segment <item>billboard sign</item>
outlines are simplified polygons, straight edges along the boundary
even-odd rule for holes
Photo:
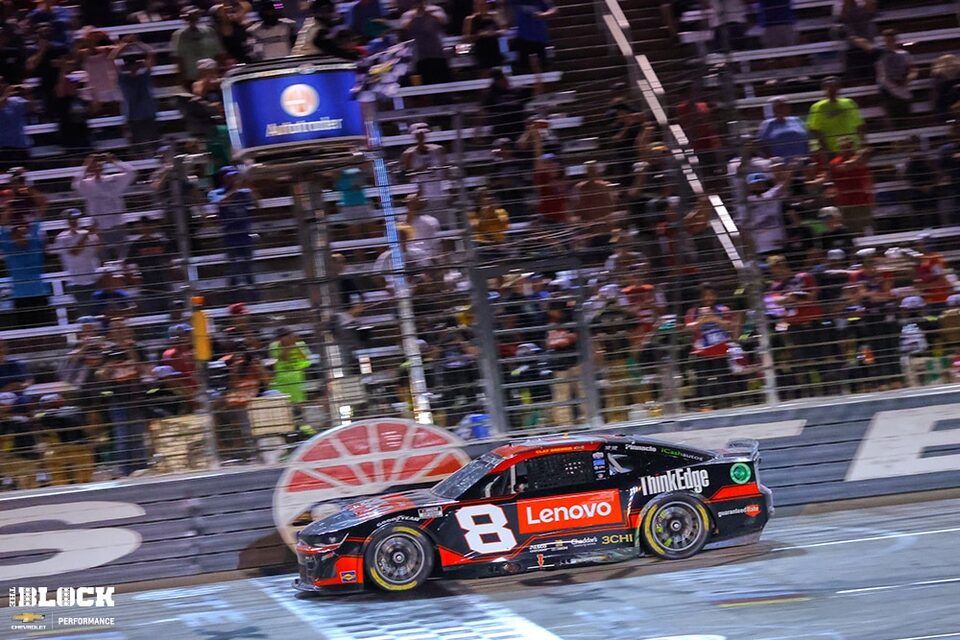
[[[349,95],[356,81],[356,67],[348,63],[316,63],[293,60],[280,67],[255,65],[248,67],[239,67],[223,80],[225,114],[234,153],[238,155],[311,146],[323,141],[363,140],[365,131],[360,104]]]

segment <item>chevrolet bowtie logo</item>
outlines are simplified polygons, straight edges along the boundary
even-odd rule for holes
[[[45,618],[45,614],[31,613],[21,613],[13,615],[13,620],[17,622],[26,623],[31,623],[39,621]]]

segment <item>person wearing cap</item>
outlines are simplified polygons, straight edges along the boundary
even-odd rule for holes
[[[42,469],[41,444],[33,414],[35,408],[26,398],[9,392],[0,392],[0,477],[12,479],[18,489],[30,489],[38,487],[38,475]]]
[[[555,426],[567,427],[575,424],[574,420],[580,412],[580,399],[584,397],[583,385],[580,379],[581,369],[579,364],[577,332],[569,326],[574,320],[572,310],[565,299],[557,299],[548,301],[547,310],[547,326],[542,340],[550,357],[550,367],[555,377],[551,390],[553,402],[558,404],[552,410],[553,422]]]
[[[447,157],[444,148],[440,145],[426,142],[430,127],[424,123],[417,123],[410,128],[416,142],[402,152],[400,163],[401,168],[408,180],[416,185],[426,212],[432,214],[447,228],[456,228],[457,224],[447,206],[447,196],[444,182],[448,177]]]
[[[930,356],[934,336],[938,333],[937,317],[928,315],[923,297],[918,295],[907,295],[900,300],[899,307],[900,324],[899,345],[899,352],[901,359],[901,366],[906,376],[907,383],[911,386],[918,386],[936,381],[930,378],[928,364],[932,364]]]
[[[587,317],[600,370],[606,381],[603,391],[603,416],[606,423],[627,421],[630,407],[642,403],[645,399],[641,394],[637,379],[632,374],[632,347],[631,338],[636,325],[636,319],[630,309],[626,298],[618,284],[608,284],[601,287],[596,296],[587,303],[594,307]]]
[[[830,76],[824,80],[822,85],[827,97],[816,102],[811,106],[806,124],[812,138],[818,142],[821,153],[832,155],[838,153],[844,140],[851,140],[856,147],[864,141],[865,122],[855,101],[849,98],[840,97],[840,79],[835,76]]]
[[[95,460],[91,437],[88,432],[84,415],[79,407],[66,404],[63,398],[58,394],[47,394],[40,398],[37,419],[49,446],[44,455],[44,466],[50,476],[53,485],[79,484],[92,482]]]
[[[96,378],[100,384],[102,405],[111,438],[112,462],[120,476],[128,476],[147,467],[146,425],[144,418],[142,401],[143,389],[141,370],[143,359],[128,327],[111,327],[112,333],[127,334],[129,338],[114,337],[105,354],[103,363],[96,373]]]
[[[77,315],[85,315],[90,312],[93,293],[97,289],[98,277],[97,273],[102,264],[100,257],[101,242],[93,229],[80,227],[83,214],[79,209],[72,208],[64,211],[64,216],[67,221],[67,229],[59,233],[52,244],[50,251],[57,255],[63,268],[68,274],[68,292],[74,297],[75,303],[74,310]]]
[[[126,258],[127,238],[125,222],[123,216],[126,210],[124,195],[137,176],[137,169],[128,162],[120,160],[111,153],[95,153],[87,156],[80,172],[74,177],[72,185],[85,202],[85,210],[95,223],[98,237],[102,242],[102,251],[105,258],[116,260]],[[111,167],[116,171],[109,173],[105,173],[106,167]]]
[[[809,154],[809,133],[802,119],[791,114],[790,103],[782,96],[777,96],[768,101],[772,111],[771,116],[762,122],[757,134],[757,138],[764,152],[770,157],[778,156],[789,162],[795,158],[806,158]]]
[[[224,55],[223,46],[215,30],[209,26],[200,24],[201,11],[193,6],[186,6],[181,13],[181,17],[187,24],[174,32],[171,37],[170,50],[176,64],[180,79],[186,89],[190,90],[194,81],[198,78],[199,74],[197,64],[201,59],[214,58]]]
[[[0,217],[0,246],[6,267],[14,310],[12,317],[13,328],[23,328],[56,323],[55,310],[49,305],[50,284],[43,279],[44,265],[44,250],[46,236],[39,221],[9,227],[6,220]]]
[[[620,229],[611,237],[613,252],[606,259],[604,263],[604,270],[611,282],[625,283],[635,265],[646,264],[646,257],[643,253],[634,250],[636,243],[636,239],[628,230]]]
[[[217,206],[217,215],[221,224],[223,245],[226,259],[225,268],[228,278],[228,285],[236,291],[243,287],[248,290],[238,292],[247,300],[256,298],[253,273],[253,254],[254,250],[253,219],[259,207],[252,190],[244,186],[239,170],[233,166],[229,165],[220,168],[222,186],[211,191],[208,196],[209,201]]]
[[[141,157],[148,157],[154,144],[159,138],[159,132],[156,120],[157,109],[154,94],[152,71],[155,63],[156,55],[152,47],[140,41],[136,35],[123,36],[120,42],[110,53],[110,59],[118,65],[118,82],[123,98],[123,110],[127,123],[131,143]]]
[[[772,176],[762,172],[746,173],[750,165],[742,164],[739,168],[744,191],[747,195],[742,219],[740,220],[741,228],[748,232],[748,239],[752,243],[754,251],[758,256],[768,255],[782,250],[785,240],[785,227],[783,213],[783,200],[787,193],[791,179],[791,171],[780,164],[776,167]]]
[[[285,326],[277,330],[276,339],[269,345],[269,358],[275,361],[273,368],[274,374],[270,388],[275,391],[288,396],[293,404],[300,405],[306,401],[306,371],[311,365],[311,353],[306,343],[295,333]]]
[[[844,249],[832,248],[825,253],[825,262],[814,267],[811,272],[815,277],[819,287],[821,304],[823,308],[825,317],[837,319],[842,309],[843,290],[850,280],[849,264]]]
[[[21,394],[34,383],[34,379],[22,361],[16,358],[10,357],[7,343],[0,339],[0,392]]]
[[[144,401],[144,410],[146,418],[151,421],[161,420],[175,416],[187,415],[190,410],[190,401],[193,390],[184,384],[183,377],[180,372],[168,365],[158,365],[151,370],[148,382],[145,386]],[[162,425],[157,429],[155,424],[151,429],[156,429],[159,433],[155,434],[156,449],[161,449],[165,443],[156,441],[164,438]]]

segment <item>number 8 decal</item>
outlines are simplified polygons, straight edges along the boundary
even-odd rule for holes
[[[516,546],[517,542],[513,532],[508,528],[508,521],[501,507],[490,504],[480,504],[459,509],[456,514],[456,520],[464,532],[467,545],[472,551],[482,554],[503,552],[508,551]],[[479,517],[484,522],[476,522]]]

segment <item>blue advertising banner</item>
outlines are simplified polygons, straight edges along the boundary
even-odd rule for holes
[[[340,138],[364,137],[365,129],[359,103],[350,97],[350,92],[355,83],[355,70],[349,65],[323,65],[301,64],[291,68],[262,70],[252,69],[247,73],[242,70],[224,81],[225,113],[234,151],[239,153]]]

